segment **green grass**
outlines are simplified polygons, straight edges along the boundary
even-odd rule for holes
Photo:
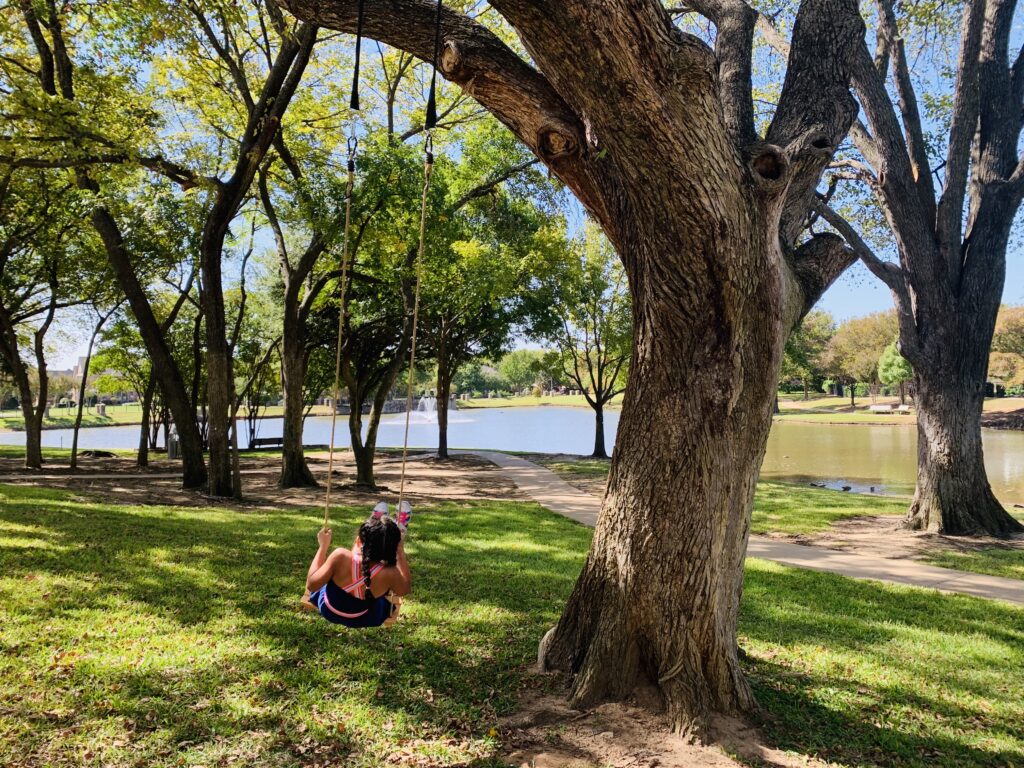
[[[906,500],[871,496],[806,487],[790,483],[762,481],[758,483],[752,518],[752,532],[756,534],[780,533],[785,534],[808,534],[824,530],[838,520],[867,515],[901,515],[905,512]],[[596,479],[606,477],[610,461],[585,457],[577,459],[535,457],[534,460],[566,479]],[[1024,561],[1024,555],[1018,552],[1018,556]]]
[[[465,401],[459,400],[456,405],[460,409],[523,407],[536,406],[553,406],[590,408],[590,407],[583,395],[565,395],[537,397],[529,396],[521,396],[486,398],[476,398]],[[605,408],[614,409],[621,407],[622,394],[611,400]]]
[[[106,415],[101,417],[96,412],[96,408],[86,408],[83,414],[82,427],[93,427],[136,424],[141,424],[141,407],[137,405],[106,406]],[[51,418],[44,420],[44,428],[73,428],[76,416],[76,408],[50,408]],[[24,430],[24,418],[19,411],[5,411],[0,420],[0,429],[19,431]]]
[[[44,463],[48,460],[65,462],[69,460],[71,455],[71,448],[59,448],[43,447],[42,452]],[[23,459],[25,455],[25,447],[18,445],[8,445],[0,444],[0,458],[11,459]],[[129,449],[102,449],[116,455],[134,457],[137,451]],[[161,458],[159,454],[151,455],[151,461]],[[79,448],[80,453],[90,449]]]
[[[537,638],[554,622],[580,568],[591,532],[530,504],[461,503],[420,511],[408,550],[414,564],[415,591],[401,623],[391,631],[349,632],[295,610],[318,525],[318,513],[114,506],[51,490],[0,485],[0,765],[216,765],[236,759],[243,765],[292,766],[319,760],[345,766],[379,766],[401,749],[456,765],[488,757],[496,747],[487,731],[513,706],[522,665],[535,651]],[[336,515],[335,530],[352,532],[364,511],[346,510]]]
[[[416,583],[401,622],[392,630],[348,632],[293,609],[317,528],[318,513],[115,506],[55,490],[0,485],[0,764],[13,766],[129,765],[380,766],[390,757],[410,765],[495,765],[500,746],[490,731],[499,716],[513,709],[519,683],[542,632],[555,621],[582,563],[591,531],[529,504],[501,502],[454,503],[419,511],[409,549]],[[750,561],[740,628],[748,673],[770,717],[766,732],[778,746],[852,766],[1019,766],[1024,756],[1024,611],[1004,604],[866,582]],[[347,509],[336,516],[335,531],[350,531],[363,512]]]
[[[761,480],[758,484],[752,516],[751,532],[755,534],[779,534],[790,535],[811,534],[826,530],[833,524],[845,519],[864,516],[901,516],[906,513],[907,501],[901,498],[847,493],[787,483]],[[922,556],[920,560],[934,565],[971,572],[1024,580],[1024,550],[984,547],[972,552],[938,551]],[[529,454],[528,458],[543,465],[570,482],[575,479],[602,479],[608,474],[609,461],[584,457],[576,458],[551,457]],[[1009,510],[1023,520],[1019,510]]]
[[[881,414],[861,411],[845,413],[841,412],[818,412],[807,410],[792,410],[782,409],[781,413],[774,416],[775,420],[839,425],[840,424],[902,425],[907,426],[917,424],[915,415],[889,414]]]
[[[106,416],[98,416],[95,407],[84,409],[82,428],[124,425],[141,425],[141,406],[137,404],[108,405],[105,410]],[[44,429],[73,428],[77,409],[51,407],[51,418],[44,420]],[[24,419],[19,410],[8,410],[0,413],[0,430],[24,431]],[[283,415],[283,406],[270,406],[261,410],[262,417],[279,417]],[[319,406],[312,409],[311,415],[329,415],[331,409]],[[245,408],[239,412],[240,417],[244,416]]]
[[[931,553],[922,559],[933,565],[965,571],[1016,579],[1024,580],[1024,551],[1017,549],[987,548],[981,551],[962,552],[956,551],[943,551]]]
[[[781,533],[790,535],[815,533],[826,529],[836,522],[853,517],[885,515],[897,516],[905,514],[907,502],[903,499],[872,496],[800,486],[786,483],[760,481],[757,486],[752,517],[752,532],[756,534]]]
[[[748,654],[747,668],[760,703],[769,716],[763,725],[767,736],[781,748],[812,755],[845,766],[1024,766],[1024,609],[997,602],[849,579],[755,560],[748,563],[739,641]]]

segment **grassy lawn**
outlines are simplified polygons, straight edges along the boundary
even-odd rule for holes
[[[761,480],[758,484],[752,516],[752,534],[812,534],[829,528],[833,523],[853,517],[882,515],[901,516],[906,512],[907,500],[902,498],[854,494],[787,483]],[[933,565],[982,574],[1024,579],[1024,551],[987,547],[973,552],[937,551],[922,557],[922,561]],[[547,457],[528,453],[528,458],[547,467],[567,480],[600,480],[607,475],[609,464],[607,460],[588,458]],[[1024,510],[1010,509],[1013,514],[1024,522]]]
[[[805,487],[789,483],[761,481],[758,485],[752,518],[752,532],[756,534],[780,533],[787,534],[807,534],[827,529],[832,523],[847,518],[868,515],[902,515],[906,508],[906,500],[878,497]],[[609,461],[584,457],[577,459],[533,457],[532,458],[567,480],[603,478],[608,474]],[[1024,560],[1018,552],[1017,558]]]
[[[774,418],[778,420],[830,424],[869,424],[912,425],[916,423],[916,415],[887,414],[871,413],[870,406],[874,404],[887,405],[899,405],[899,399],[895,397],[877,397],[874,402],[868,397],[858,397],[855,408],[851,409],[848,397],[840,398],[818,394],[812,394],[809,400],[804,400],[802,394],[779,394],[779,412]],[[1024,408],[1024,398],[988,398],[983,407],[985,412],[1006,412]]]
[[[60,448],[42,447],[42,453],[45,467],[45,460],[66,462],[70,460],[71,448]],[[8,445],[0,444],[0,458],[9,459],[23,459],[25,455],[25,447],[21,445]],[[134,450],[126,449],[102,449],[120,456],[133,457],[138,453]],[[155,456],[151,455],[151,460],[156,460],[162,457],[158,454]],[[89,449],[80,449],[81,452]]]
[[[416,589],[398,626],[388,631],[346,632],[294,609],[317,526],[317,513],[115,506],[47,489],[0,486],[0,764],[8,766],[345,765],[497,765],[500,735],[492,732],[498,716],[513,709],[517,687],[542,632],[554,622],[582,564],[591,531],[528,504],[501,502],[451,504],[420,511],[410,543]],[[777,745],[847,765],[1019,765],[1024,757],[1024,610],[1006,605],[750,562],[740,633],[752,682],[769,713],[766,731]],[[352,529],[362,509],[338,513],[335,530]]]
[[[763,729],[780,748],[813,755],[846,766],[1022,766],[1024,756],[1024,609],[996,602],[843,578],[754,560],[748,564],[739,642],[748,654],[748,670],[759,701],[769,715]]]
[[[991,548],[981,552],[967,552],[945,551],[932,553],[923,559],[933,565],[965,571],[1024,580],[1024,552],[1017,550]],[[1014,510],[1018,519],[1024,520],[1019,510]]]
[[[477,398],[464,401],[460,399],[457,403],[458,409],[521,407],[544,406],[581,407],[590,408],[584,396],[580,395],[559,395],[542,397],[526,396],[483,398]],[[621,407],[622,396],[620,395],[611,400],[605,408],[614,409]]]
[[[839,520],[868,515],[883,515],[900,516],[906,513],[907,501],[903,499],[871,496],[807,487],[784,483],[761,481],[757,487],[752,518],[752,532],[756,534],[780,533],[785,534],[808,534],[824,530]]]
[[[141,424],[141,406],[136,404],[106,406],[105,416],[98,416],[95,408],[86,408],[83,414],[82,427],[94,427]],[[51,418],[44,420],[44,428],[73,428],[76,415],[75,408],[60,408],[52,407]],[[24,429],[24,419],[19,411],[8,410],[0,413],[0,430],[9,430],[20,431]],[[270,406],[260,411],[263,417],[281,417],[283,413],[283,406]],[[314,416],[330,414],[330,408],[315,406],[310,413]],[[244,407],[239,413],[241,418],[245,413]]]
[[[141,423],[141,406],[134,404],[107,406],[105,416],[98,416],[95,408],[86,408],[83,413],[82,427],[88,427],[109,426]],[[44,428],[73,428],[76,415],[76,408],[62,408],[52,407],[50,411],[52,417],[44,420]],[[4,411],[0,419],[0,429],[20,431],[24,429],[24,419],[19,411]]]

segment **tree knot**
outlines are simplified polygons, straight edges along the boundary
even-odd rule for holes
[[[785,152],[778,146],[764,142],[759,142],[744,148],[744,154],[745,160],[757,187],[764,192],[774,192],[783,190],[788,180],[790,161]]]

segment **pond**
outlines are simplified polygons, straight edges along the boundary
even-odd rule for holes
[[[773,424],[762,472],[762,477],[823,483],[834,488],[850,486],[852,490],[910,494],[913,490],[916,467],[916,430],[912,426],[832,425],[786,421]],[[478,409],[450,412],[449,444],[454,447],[553,453],[588,454],[592,450],[594,422],[590,409],[552,406]],[[986,463],[993,490],[1004,503],[1024,503],[1024,432],[984,430]],[[82,448],[134,448],[138,441],[138,426],[82,429],[79,441]],[[409,445],[426,448],[437,447],[437,422],[432,414],[413,413]],[[380,447],[398,447],[402,441],[404,415],[385,416],[379,434]],[[304,434],[306,444],[321,445],[329,443],[330,417],[308,418]],[[43,433],[44,446],[70,447],[71,430],[48,430]],[[260,437],[279,437],[283,426],[280,418],[262,420],[257,433]],[[606,433],[609,447],[613,444],[618,412],[606,413]],[[24,433],[0,433],[0,443],[24,444]],[[338,419],[338,445],[348,445],[346,420]],[[245,446],[248,436],[243,422],[239,441]]]

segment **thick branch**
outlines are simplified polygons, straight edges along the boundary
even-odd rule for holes
[[[767,134],[769,144],[785,147],[792,167],[787,197],[780,224],[780,235],[784,244],[793,244],[802,229],[822,172],[848,131],[856,115],[857,107],[849,89],[852,60],[858,45],[863,45],[864,26],[855,0],[804,0],[797,14],[786,75],[777,110]]]
[[[957,81],[946,163],[946,176],[944,188],[938,205],[936,234],[940,248],[947,259],[947,264],[952,265],[953,258],[959,259],[961,236],[961,227],[970,161],[971,147],[978,127],[980,84],[978,80],[978,61],[983,31],[986,4],[981,0],[971,0],[964,7]]]
[[[445,77],[460,86],[502,121],[548,165],[559,165],[560,160],[578,155],[583,151],[583,128],[577,117],[544,77],[518,56],[486,28],[461,14],[445,8],[442,15],[443,47],[439,68]],[[366,36],[388,44],[428,61],[433,57],[435,5],[431,0],[381,0],[365,5],[363,32]],[[355,32],[357,0],[332,0],[325,2],[310,0],[278,0],[282,5],[298,17],[332,29]]]

